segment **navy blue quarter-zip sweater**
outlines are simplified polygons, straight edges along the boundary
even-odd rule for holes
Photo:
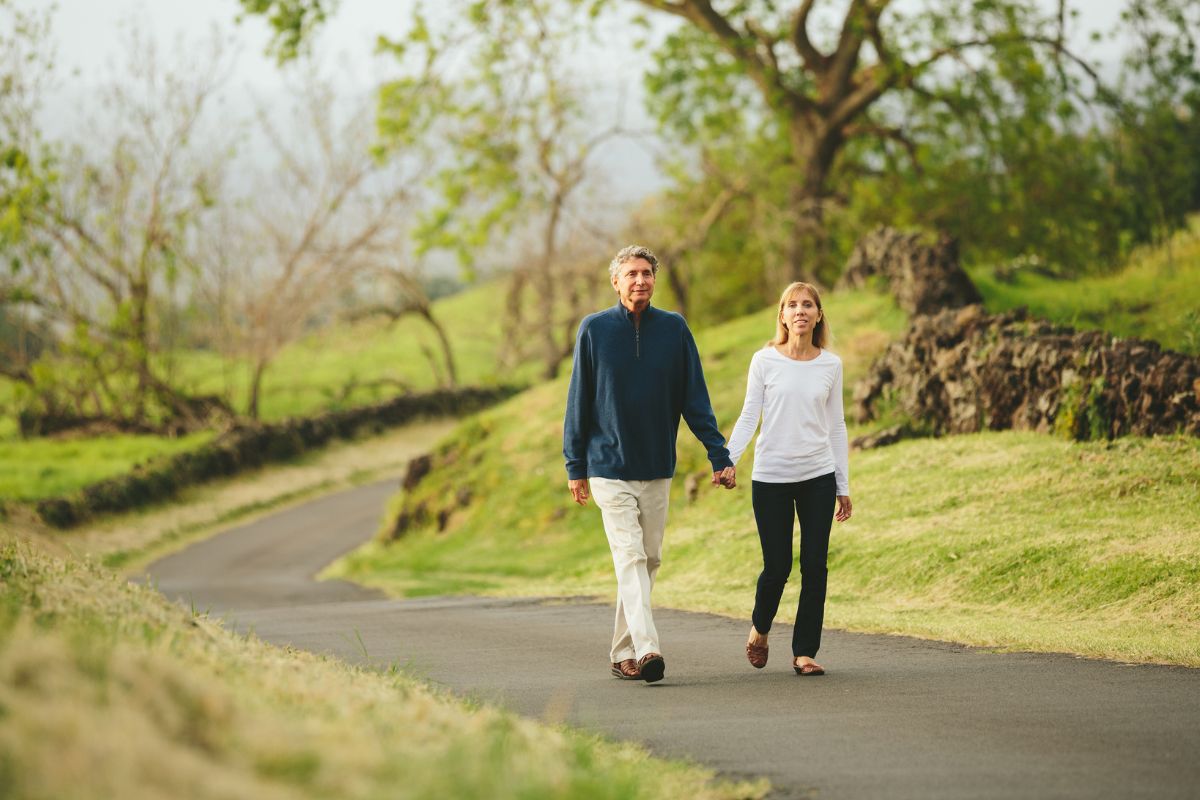
[[[647,306],[637,327],[632,314],[619,303],[614,307],[585,317],[578,331],[564,423],[564,455],[569,479],[596,477],[625,480],[651,480],[673,477],[676,464],[676,440],[681,415],[706,449],[714,472],[732,465],[724,439],[716,424],[694,339],[682,315]]]

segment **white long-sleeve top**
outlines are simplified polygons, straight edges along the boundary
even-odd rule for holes
[[[745,401],[728,443],[731,458],[736,465],[762,420],[762,428],[756,444],[752,479],[759,482],[786,483],[807,480],[834,471],[837,495],[849,495],[848,468],[848,441],[843,408],[843,372],[841,359],[826,349],[810,361],[798,361],[781,354],[771,345],[755,353],[750,363]]]

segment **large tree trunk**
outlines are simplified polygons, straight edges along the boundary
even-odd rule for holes
[[[801,178],[793,186],[789,198],[789,233],[784,260],[790,271],[789,280],[817,283],[823,278],[829,278],[837,271],[825,222],[825,206],[830,195],[829,180],[836,159],[845,141],[840,135],[823,131],[821,123],[805,117],[793,118],[789,138],[794,164]]]

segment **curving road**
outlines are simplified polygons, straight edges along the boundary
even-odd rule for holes
[[[312,577],[333,559],[372,537],[386,498],[397,489],[390,481],[326,497],[224,533],[150,565],[148,575],[166,595],[221,616],[236,630],[252,630],[265,641],[335,654],[349,661],[383,667],[397,662],[421,678],[526,714],[640,742],[659,755],[690,758],[732,776],[768,777],[777,798],[1200,798],[1200,670],[1094,661],[1063,655],[991,653],[948,643],[827,631],[821,658],[831,673],[821,678],[798,678],[791,672],[785,646],[762,672],[749,667],[742,652],[747,623],[715,616],[666,610],[655,613],[668,664],[667,679],[657,685],[618,681],[607,673],[612,606],[574,600],[445,598],[399,601],[346,582],[315,582]],[[790,627],[777,623],[773,639],[781,645],[790,641]]]

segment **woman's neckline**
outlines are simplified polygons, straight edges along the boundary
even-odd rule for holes
[[[825,352],[823,348],[818,348],[816,355],[811,358],[805,359],[800,359],[794,358],[781,351],[777,345],[772,345],[771,350],[786,360],[796,363],[810,363],[819,359]]]

